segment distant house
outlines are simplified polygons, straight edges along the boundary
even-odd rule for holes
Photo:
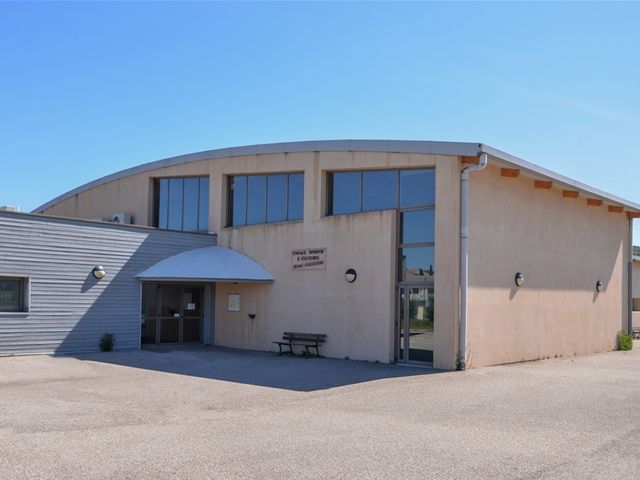
[[[0,305],[0,353],[71,352],[97,348],[100,332],[114,332],[121,348],[141,348],[142,344],[200,343],[272,351],[285,330],[328,335],[321,353],[330,357],[401,363],[427,363],[444,370],[612,350],[617,330],[631,328],[630,301],[631,219],[640,216],[640,205],[590,187],[483,144],[455,142],[340,140],[259,145],[193,153],[142,165],[93,181],[41,205],[35,215],[1,212],[0,218]]]

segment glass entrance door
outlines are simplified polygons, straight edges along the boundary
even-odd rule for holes
[[[159,318],[160,322],[160,334],[159,343],[180,343],[181,303],[180,299],[181,293],[181,287],[173,286],[163,286],[158,286],[159,290],[160,307],[159,310],[160,314]]]
[[[201,333],[202,323],[202,287],[184,287],[182,293],[182,343],[195,342],[200,342],[202,337]]]
[[[203,288],[199,286],[166,285],[144,284],[142,294],[142,343],[150,344],[170,344],[196,342],[200,342],[202,338]]]
[[[418,362],[429,363],[433,362],[434,334],[433,289],[425,287],[412,287],[400,286],[398,294],[398,350],[397,355],[400,362]]]

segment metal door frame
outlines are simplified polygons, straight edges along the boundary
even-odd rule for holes
[[[410,295],[409,291],[414,288],[434,289],[433,285],[423,284],[417,284],[398,284],[396,290],[396,298],[395,339],[394,354],[396,363],[422,365],[432,365],[434,362],[426,362],[415,360],[410,360],[410,350],[411,346],[410,333],[409,309],[410,303]],[[404,323],[406,336],[403,348],[403,356],[401,360],[400,356],[400,343],[402,328]],[[401,301],[400,300],[404,289],[404,299],[402,300],[404,311],[400,308]],[[401,314],[402,310],[405,314],[403,319]],[[435,344],[434,346],[433,353],[435,356]],[[435,321],[434,323],[434,335],[435,333]]]
[[[190,284],[162,283],[156,283],[156,314],[155,318],[156,326],[156,332],[155,345],[173,345],[184,344],[184,300],[185,288],[197,288],[200,292],[200,304],[199,334],[200,340],[193,342],[186,342],[189,344],[203,343],[204,304],[204,285]],[[174,317],[164,317],[161,315],[162,297],[162,291],[163,287],[171,287],[179,289],[178,328],[178,342],[161,342],[162,318],[176,318]]]
[[[429,283],[402,282],[400,277],[399,252],[404,246],[411,247],[431,246],[435,248],[435,237],[433,242],[429,242],[405,244],[400,241],[401,235],[401,217],[404,212],[431,210],[435,211],[436,204],[408,207],[396,208],[396,235],[395,250],[394,254],[395,258],[395,270],[394,275],[396,280],[395,297],[396,308],[395,311],[395,336],[394,355],[396,363],[424,365],[432,365],[433,362],[409,361],[410,341],[410,335],[407,336],[403,350],[403,358],[400,360],[400,335],[402,328],[401,322],[404,320],[401,317],[400,299],[402,290],[405,289],[404,304],[405,317],[404,322],[408,322],[409,302],[409,295],[405,292],[413,288],[430,288],[435,289],[435,282]],[[399,189],[398,187],[398,206],[399,204]],[[436,326],[434,321],[434,335]],[[406,331],[410,332],[410,324],[409,327]],[[433,352],[435,356],[435,345]]]

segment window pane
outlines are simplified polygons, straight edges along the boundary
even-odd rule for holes
[[[412,243],[435,242],[434,232],[435,228],[435,209],[428,209],[426,210],[420,210],[403,212],[401,220],[400,243]]]
[[[199,180],[199,208],[198,231],[208,231],[209,205],[209,177],[201,177]]]
[[[232,225],[236,226],[246,224],[246,195],[247,177],[243,176],[235,176],[237,177],[232,177],[231,186],[233,194],[232,207]]]
[[[159,190],[157,210],[158,212],[158,227],[166,229],[167,228],[168,212],[168,197],[169,183],[168,179],[160,179],[159,182]]]
[[[417,170],[400,170],[400,208],[425,205],[431,205],[435,204],[435,169],[421,169]]]
[[[397,171],[365,171],[363,174],[363,211],[369,211],[396,208],[397,204]]]
[[[332,214],[340,214],[353,213],[361,211],[361,205],[360,201],[361,195],[360,188],[361,172],[342,172],[340,173],[333,173],[333,187],[332,210]]]
[[[399,262],[399,280],[404,282],[423,283],[431,283],[434,281],[435,267],[435,251],[434,247],[407,247],[400,249]]]
[[[184,178],[184,192],[183,225],[182,229],[185,231],[196,231],[198,228],[198,220],[199,178]]]
[[[247,224],[254,224],[265,223],[266,217],[266,176],[249,176],[248,179],[247,214]]]
[[[304,174],[290,174],[288,177],[288,220],[298,220],[303,218],[304,202]]]
[[[287,175],[269,175],[267,178],[268,183],[267,192],[267,222],[276,222],[286,220],[286,209],[287,205],[286,198],[286,189]]]
[[[22,310],[21,285],[22,279],[8,278],[0,278],[0,311],[9,312],[14,312]]]
[[[183,178],[174,178],[169,180],[168,223],[168,229],[182,230],[183,192]]]

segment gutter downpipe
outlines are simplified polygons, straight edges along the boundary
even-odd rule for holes
[[[480,145],[479,162],[462,169],[461,174],[460,234],[460,308],[459,331],[459,349],[456,364],[456,369],[463,370],[467,367],[467,320],[468,298],[468,244],[469,228],[468,209],[469,195],[468,186],[470,173],[481,171],[487,166],[488,160],[488,154],[482,151],[482,145]]]
[[[627,309],[627,333],[631,335],[633,328],[633,224],[633,218],[628,218],[629,226],[629,236],[628,240],[629,244],[628,252],[629,258],[627,269],[628,270],[627,287],[627,298],[628,302]]]

